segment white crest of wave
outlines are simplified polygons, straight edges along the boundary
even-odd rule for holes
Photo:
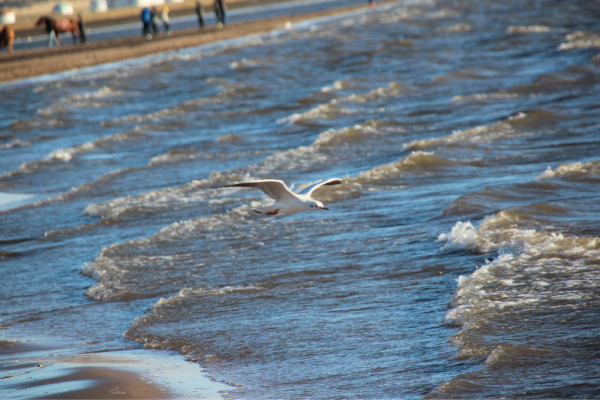
[[[18,139],[17,139],[5,144],[0,144],[0,149],[8,149],[22,147],[26,147],[31,145],[31,141],[27,140],[25,141]]]
[[[477,250],[477,240],[479,236],[477,230],[470,221],[465,222],[459,221],[452,228],[449,234],[442,233],[438,237],[439,242],[447,242],[448,246],[471,249],[473,250]]]
[[[559,50],[565,51],[586,48],[595,48],[600,47],[600,34],[592,32],[577,31],[566,36],[565,41],[559,46]]]
[[[600,160],[593,160],[595,161],[569,163],[563,164],[553,170],[550,166],[541,174],[536,177],[537,180],[550,179],[560,177],[569,176],[596,177],[600,177]]]
[[[322,132],[316,139],[313,144],[315,146],[329,146],[333,145],[337,146],[341,146],[351,141],[351,142],[358,141],[367,140],[381,135],[378,129],[367,122],[368,123],[355,125],[351,127],[339,129],[332,129]]]
[[[453,33],[464,32],[468,32],[472,30],[472,26],[470,24],[462,23],[458,23],[449,26],[436,28],[436,32],[445,33]]]
[[[249,59],[243,58],[243,59],[231,62],[230,65],[230,69],[235,70],[247,69],[252,68],[258,67],[265,64],[272,63],[274,60],[262,59]]]
[[[164,307],[168,307],[174,304],[180,303],[181,301],[192,298],[215,296],[223,295],[236,292],[245,292],[262,290],[262,287],[257,285],[229,286],[213,287],[203,287],[193,288],[185,287],[180,290],[177,295],[166,298],[160,298],[154,305],[152,309],[154,313]]]
[[[342,107],[338,105],[335,99],[332,102],[320,105],[307,111],[300,113],[295,113],[287,117],[278,120],[279,123],[285,123],[283,122],[294,123],[299,123],[306,120],[328,119],[332,119],[342,114],[351,112],[350,110]]]
[[[507,32],[510,33],[520,34],[537,33],[546,33],[551,31],[551,28],[547,26],[539,25],[529,25],[525,26],[510,26],[507,28]]]
[[[445,322],[460,325],[460,331],[451,339],[460,349],[460,357],[488,357],[497,346],[497,342],[483,333],[505,320],[510,313],[520,314],[531,308],[551,310],[560,307],[577,308],[596,295],[596,283],[600,278],[600,271],[594,266],[600,258],[600,238],[571,236],[560,232],[542,231],[520,227],[520,217],[509,211],[502,211],[497,214],[486,218],[476,227],[469,222],[457,222],[450,233],[440,235],[439,240],[452,247],[463,248],[482,253],[498,252],[497,256],[476,269],[471,275],[459,277],[457,289],[452,301],[452,308],[445,317]]]
[[[344,98],[340,99],[340,101],[361,103],[398,96],[402,94],[406,89],[404,85],[400,83],[396,82],[390,82],[387,86],[381,87],[376,88],[364,94],[353,94]]]
[[[90,92],[80,93],[69,96],[64,98],[63,101],[68,102],[77,102],[89,100],[105,99],[123,96],[126,92],[106,86],[102,86],[102,87],[94,91]]]
[[[116,143],[128,140],[136,140],[149,136],[143,133],[133,131],[131,132],[125,132],[107,136],[105,137],[101,137],[92,142],[87,142],[76,146],[55,150],[44,160],[49,161],[56,160],[54,161],[68,162],[72,161],[74,157],[82,153],[94,150],[95,149],[103,147],[108,147]],[[41,161],[34,161],[28,164],[38,163]]]
[[[491,100],[511,99],[515,99],[521,97],[521,95],[517,93],[513,93],[505,91],[497,91],[499,92],[485,93],[479,93],[467,95],[457,95],[452,98],[449,102],[463,102],[470,101],[481,102]]]
[[[210,195],[204,191],[196,190],[207,184],[208,180],[195,181],[179,187],[162,189],[132,196],[127,196],[113,199],[103,203],[89,204],[83,214],[96,216],[116,218],[124,215],[130,212],[133,213],[155,212],[169,208],[174,202],[195,202],[206,201]]]
[[[348,103],[358,104],[401,95],[405,90],[405,86],[397,82],[392,82],[385,86],[376,88],[366,93],[358,94],[352,94],[345,97],[335,98],[328,102],[317,106],[304,112],[296,113],[277,121],[280,123],[297,123],[308,120],[325,119],[331,119],[343,114],[355,113],[352,109],[344,107],[341,104]],[[342,81],[336,81],[332,87],[326,87],[321,89],[322,92],[329,92],[333,90],[338,90],[348,85]]]
[[[371,183],[385,181],[394,180],[408,173],[413,173],[427,171],[432,171],[438,168],[443,168],[452,165],[452,162],[432,152],[417,151],[413,151],[406,157],[388,164],[375,167],[362,173],[357,177],[357,181],[363,183]]]
[[[455,131],[452,134],[438,138],[415,140],[407,144],[404,144],[404,148],[413,150],[424,149],[436,146],[460,143],[486,143],[505,138],[513,137],[516,133],[511,122],[522,120],[528,117],[526,113],[519,113],[510,117],[506,120],[500,121],[490,125],[483,125],[468,129]]]
[[[343,80],[336,80],[332,85],[321,88],[321,92],[322,92],[326,93],[345,89],[349,87],[347,81]]]
[[[220,239],[223,232],[228,232],[231,225],[237,225],[248,219],[251,214],[252,205],[245,204],[235,208],[224,214],[184,221],[175,222],[163,228],[151,236],[114,244],[103,249],[94,261],[86,263],[82,266],[82,273],[95,278],[99,282],[86,290],[86,296],[96,300],[107,301],[120,300],[133,297],[141,297],[151,295],[163,284],[168,284],[162,274],[165,268],[170,269],[174,265],[184,265],[187,255],[183,253],[170,254],[164,253],[157,253],[147,250],[165,245],[190,239],[196,239],[201,236],[205,239]],[[248,234],[248,230],[241,230],[238,234],[244,237]]]

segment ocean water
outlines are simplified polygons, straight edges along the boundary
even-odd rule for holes
[[[94,68],[0,85],[0,192],[5,193],[0,209],[0,338],[58,343],[71,353],[140,348],[176,351],[231,388],[222,395],[236,399],[310,399],[517,398],[591,398],[600,396],[600,26],[598,3],[585,0],[414,0],[379,4],[375,7],[294,25],[280,31]],[[298,188],[331,176],[345,179],[343,185],[323,188],[317,195],[331,210],[277,218],[255,215],[250,208],[270,202],[260,190],[213,187],[250,179],[279,178]]]

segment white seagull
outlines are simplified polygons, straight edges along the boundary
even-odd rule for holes
[[[275,200],[273,204],[255,209],[253,211],[260,214],[273,215],[288,215],[306,211],[329,210],[320,201],[316,200],[311,197],[312,193],[321,187],[327,185],[335,185],[343,183],[342,179],[333,178],[323,181],[321,181],[309,186],[297,194],[291,191],[283,181],[271,179],[237,183],[217,187],[251,187],[259,189]]]

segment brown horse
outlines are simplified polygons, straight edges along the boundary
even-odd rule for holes
[[[5,48],[6,46],[8,53],[12,53],[13,51],[13,45],[15,37],[15,34],[14,29],[9,26],[5,26],[0,32],[0,49]]]
[[[81,33],[78,26],[77,22],[72,20],[66,19],[55,19],[51,17],[45,16],[41,16],[37,21],[35,26],[38,26],[44,24],[46,32],[49,36],[49,42],[50,48],[52,41],[52,34],[56,38],[60,45],[62,45],[62,42],[59,37],[59,33],[71,32],[73,37],[73,43],[77,43],[76,42],[78,38],[81,43]]]

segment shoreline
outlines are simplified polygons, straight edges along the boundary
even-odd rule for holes
[[[227,24],[222,30],[214,26],[205,27],[203,31],[199,29],[192,29],[176,31],[169,36],[163,36],[150,40],[140,37],[130,37],[76,45],[69,45],[48,49],[40,49],[18,52],[10,54],[0,54],[0,82],[4,83],[42,75],[67,71],[102,64],[136,58],[152,54],[192,47],[223,40],[238,38],[254,34],[264,33],[278,29],[283,29],[292,24],[311,19],[333,15],[368,7],[367,3],[356,4],[335,8],[330,10],[310,12],[301,14]],[[269,0],[256,1],[259,5],[273,3]]]
[[[56,355],[52,352],[61,353],[61,349],[19,341],[0,341],[0,391],[10,397],[48,399],[56,398],[67,399],[175,399],[184,398],[207,399],[223,399],[223,393],[233,388],[229,385],[211,380],[198,364],[186,361],[183,356],[172,352],[162,351],[149,352],[145,349],[120,350],[97,353],[82,353],[74,355]]]
[[[81,13],[85,21],[85,25],[87,29],[95,29],[124,24],[136,23],[140,23],[140,7],[123,7],[112,9],[102,13],[95,13],[90,11],[87,7],[83,9],[79,8],[74,3],[75,11],[74,15],[64,16],[68,19],[76,19],[77,13]],[[51,10],[55,3],[51,1],[49,3],[32,6],[17,11],[20,15],[19,20],[12,27],[15,29],[17,38],[25,38],[29,36],[44,35],[42,27],[35,27],[34,23],[40,15],[51,14]],[[196,0],[184,0],[180,3],[164,3],[170,10],[169,14],[170,18],[195,15],[195,6]],[[287,2],[295,0],[227,0],[228,8],[230,11],[248,7]],[[205,14],[212,13],[212,0],[201,0],[203,8]],[[89,0],[85,0],[85,5],[89,4]],[[163,6],[158,6],[159,9]]]

